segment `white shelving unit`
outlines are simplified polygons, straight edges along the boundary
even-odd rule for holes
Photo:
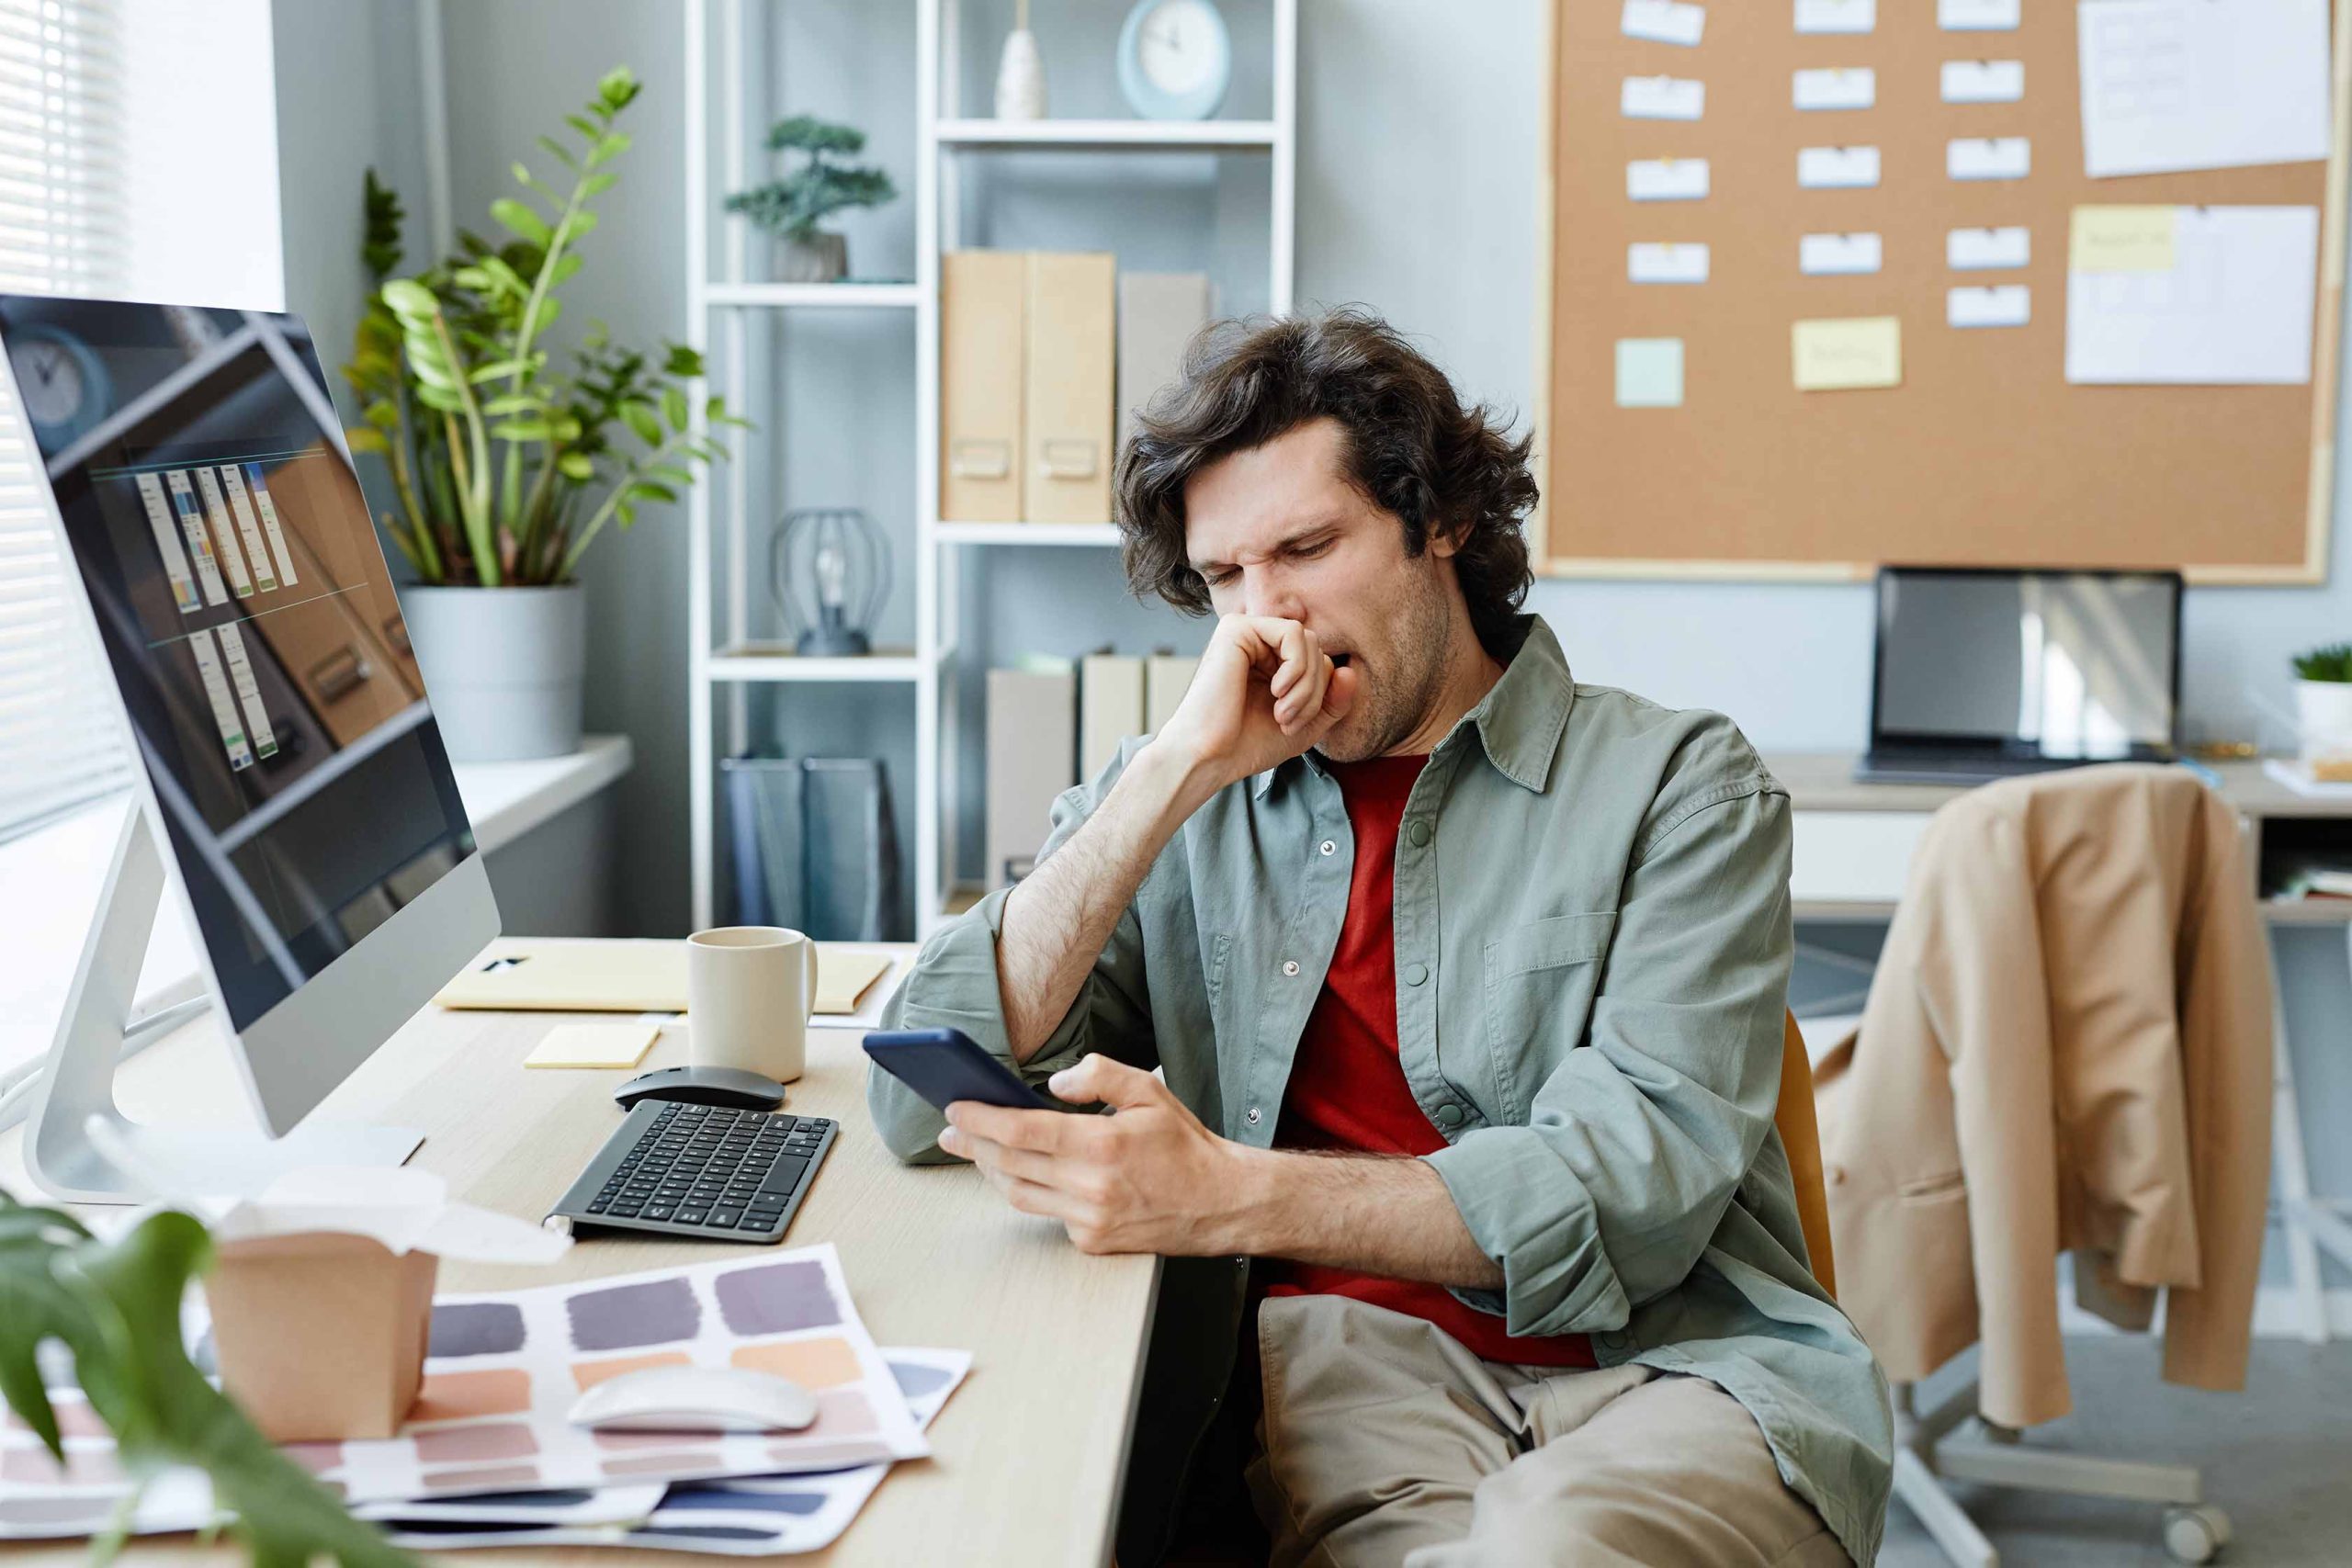
[[[731,462],[718,484],[697,484],[689,491],[690,780],[693,920],[702,928],[717,918],[717,702],[725,696],[730,749],[741,749],[747,734],[747,690],[762,682],[911,684],[915,696],[913,888],[918,933],[929,934],[955,901],[955,708],[944,699],[960,642],[956,619],[963,553],[970,548],[1020,547],[1105,547],[1118,543],[1113,525],[962,523],[938,518],[940,255],[958,244],[960,157],[1035,151],[1252,154],[1269,159],[1268,309],[1286,314],[1294,304],[1296,0],[1272,0],[1272,118],[1167,122],[1135,119],[1057,119],[1014,123],[962,117],[958,0],[912,0],[916,9],[916,276],[912,283],[778,284],[745,280],[745,225],[725,227],[723,276],[713,273],[714,176],[740,189],[754,136],[742,73],[755,66],[745,42],[745,8],[761,0],[687,0],[685,10],[688,341],[709,355],[717,345],[729,406],[746,406],[750,312],[775,310],[912,310],[916,327],[916,557],[912,574],[917,646],[859,659],[804,659],[751,637],[746,571],[730,570],[720,604],[713,583],[713,560],[744,563],[750,541],[747,465]],[[716,169],[711,134],[714,86],[718,95]]]

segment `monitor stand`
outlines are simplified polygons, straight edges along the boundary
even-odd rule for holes
[[[23,1145],[28,1168],[37,1185],[62,1201],[93,1203],[130,1203],[164,1198],[254,1195],[282,1173],[306,1166],[401,1165],[423,1140],[419,1130],[368,1126],[303,1125],[275,1140],[254,1127],[164,1126],[132,1121],[116,1105],[113,1081],[118,1063],[141,1031],[130,1023],[149,940],[164,891],[164,868],[145,807],[135,803],[128,813],[31,1110]],[[123,1150],[130,1169],[101,1152],[101,1142]],[[106,1128],[93,1141],[92,1122]]]

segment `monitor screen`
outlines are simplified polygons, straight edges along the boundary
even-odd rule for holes
[[[0,296],[0,332],[83,584],[231,1023],[242,1032],[457,866],[475,845],[411,649],[395,592],[306,327],[293,316],[153,305]]]
[[[1927,744],[1974,743],[2057,759],[2110,760],[2169,747],[2174,742],[2180,580],[2170,572],[2030,572],[1890,569],[1881,573],[1873,740]]]

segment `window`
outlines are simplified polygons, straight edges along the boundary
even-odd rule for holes
[[[21,292],[101,294],[119,291],[124,257],[122,119],[115,100],[120,76],[119,14],[113,0],[0,0],[0,288]],[[8,378],[0,378],[0,841],[128,784],[130,758],[115,699],[104,677],[34,466],[36,458]]]

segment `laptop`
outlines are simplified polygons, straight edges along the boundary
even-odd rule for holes
[[[2172,761],[2177,739],[2181,577],[2168,570],[2047,570],[1889,567],[1879,571],[1870,750],[1854,775],[1862,781],[1970,784],[2104,761]]]

